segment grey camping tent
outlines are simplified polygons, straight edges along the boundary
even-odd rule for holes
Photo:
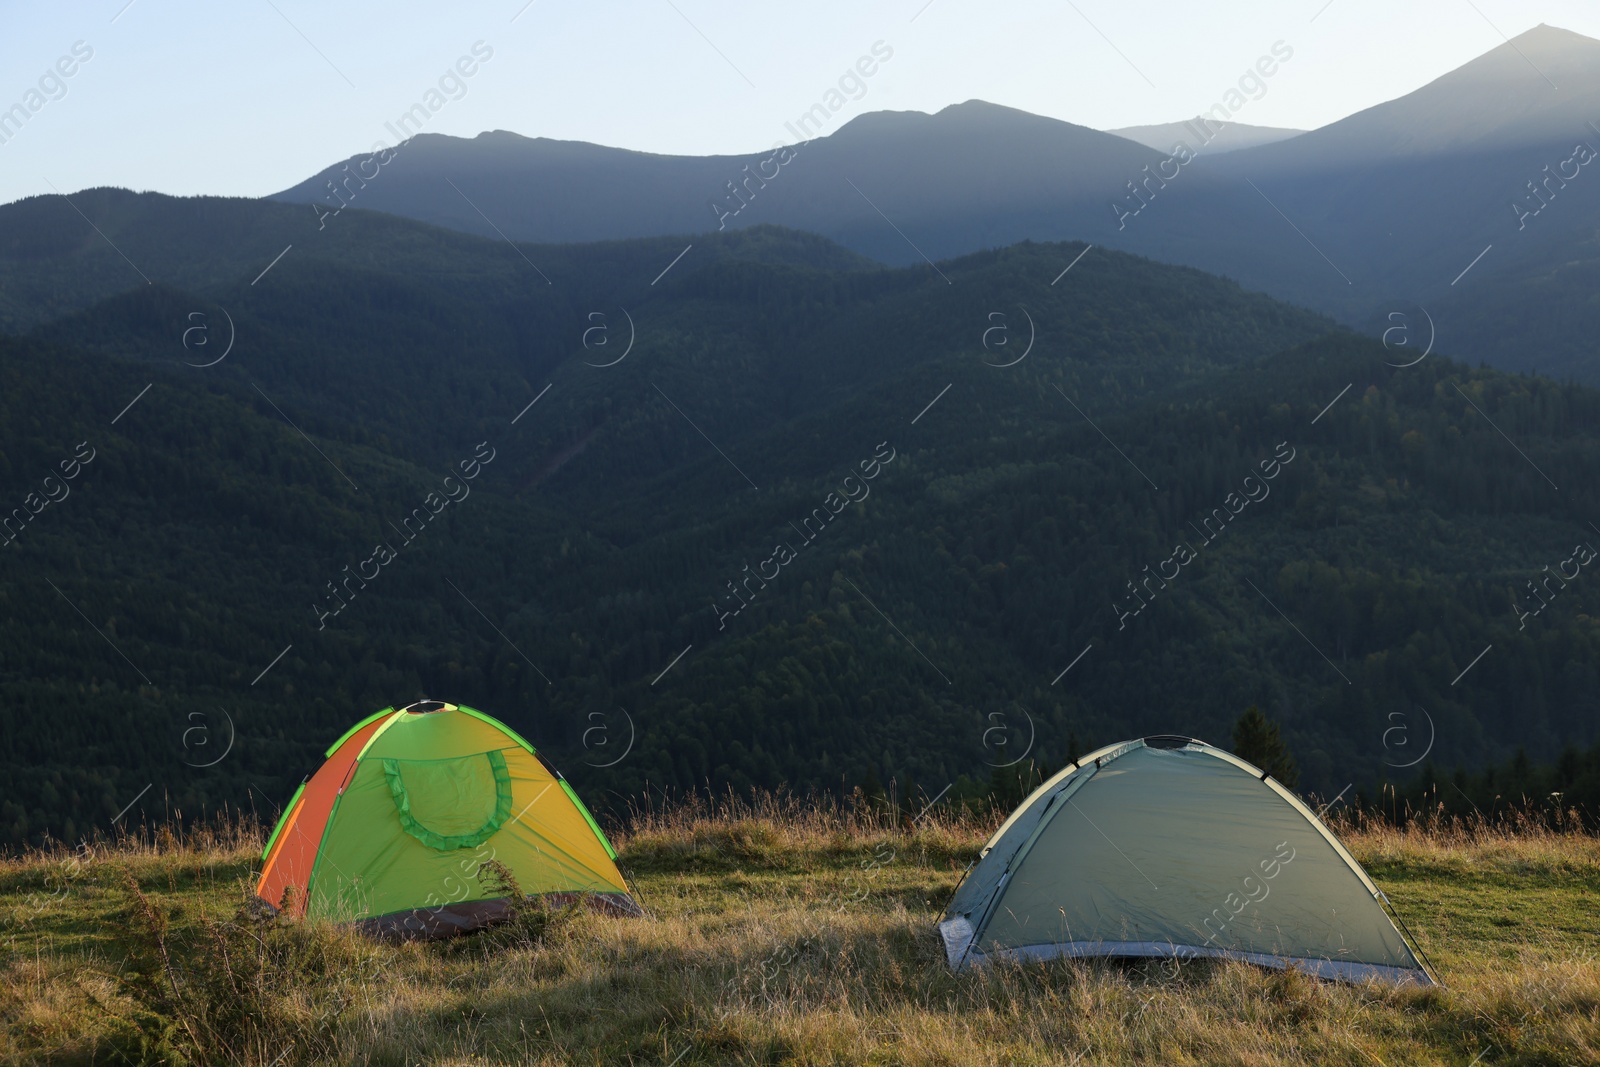
[[[1130,741],[1093,752],[1044,783],[996,831],[956,892],[939,927],[953,968],[1000,959],[1119,957],[1229,958],[1336,979],[1435,985],[1434,977],[1385,911],[1386,898],[1336,838],[1296,796],[1253,765],[1191,738],[1164,736]]]

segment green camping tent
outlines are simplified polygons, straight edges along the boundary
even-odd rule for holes
[[[357,723],[326,752],[326,761],[294,794],[266,845],[257,893],[266,904],[309,917],[351,921],[378,935],[408,937],[442,937],[480,928],[508,917],[517,903],[506,898],[506,886],[485,874],[491,861],[508,870],[525,894],[555,904],[577,901],[620,914],[641,914],[617,865],[615,851],[569,784],[542,755],[506,725],[473,708],[424,700],[398,711],[389,707]]]
[[[1329,830],[1296,796],[1249,763],[1191,738],[1163,736],[1131,741],[1097,750],[1044,783],[996,830],[951,902],[939,927],[950,964],[957,968],[999,959],[1102,957],[1230,958],[1332,978],[1432,985],[1435,979],[1385,911],[1386,898]]]

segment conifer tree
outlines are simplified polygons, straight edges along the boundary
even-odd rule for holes
[[[886,806],[888,802],[887,793],[874,767],[869,764],[865,773],[862,777],[859,786],[864,797],[875,806]]]
[[[1256,705],[1251,705],[1235,724],[1232,734],[1234,754],[1258,766],[1288,788],[1294,788],[1298,781],[1298,768],[1292,755],[1281,737],[1278,725],[1270,721]]]

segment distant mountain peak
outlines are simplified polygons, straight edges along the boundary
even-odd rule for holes
[[[1026,115],[1030,117],[1040,117],[1032,113],[976,98],[972,98],[962,102],[948,105],[935,114],[942,115],[953,113],[961,114],[980,113],[1007,113],[1017,115]]]
[[[1592,47],[1600,49],[1600,41],[1561,27],[1541,23],[1512,38],[1510,42],[1520,46],[1529,44],[1540,45],[1567,46],[1572,45]]]
[[[844,145],[867,138],[933,135],[943,137],[975,136],[990,139],[1024,136],[1099,138],[1105,136],[1102,132],[1070,122],[979,99],[970,99],[960,103],[948,105],[933,113],[912,110],[902,111],[879,110],[858,115],[842,125],[826,138]]]
[[[1568,87],[1562,84],[1562,75],[1587,89],[1594,87],[1596,69],[1600,64],[1600,41],[1566,29],[1541,23],[1437,79],[1435,85],[1488,80],[1543,80],[1554,84],[1559,92]]]
[[[1261,146],[1240,157],[1259,169],[1285,168],[1303,173],[1367,167],[1380,160],[1421,159],[1557,147],[1585,134],[1600,97],[1600,40],[1541,23],[1404,95],[1346,117],[1285,144]]]
[[[1220,122],[1200,115],[1178,122],[1118,128],[1104,132],[1127,139],[1164,153],[1172,150],[1175,143],[1181,141],[1195,149],[1197,142],[1204,142],[1207,154],[1214,155],[1290,139],[1306,132],[1298,129],[1257,126],[1232,122]],[[1201,137],[1201,130],[1209,136]]]

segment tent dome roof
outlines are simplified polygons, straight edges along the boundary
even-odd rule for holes
[[[1041,785],[997,830],[954,895],[940,926],[951,965],[959,967],[1000,959],[1114,956],[1233,958],[1335,978],[1433,984],[1431,973],[1385,911],[1387,899],[1341,843],[1297,797],[1258,768],[1220,749],[1181,735],[1159,735],[1105,747],[1088,755]]]

